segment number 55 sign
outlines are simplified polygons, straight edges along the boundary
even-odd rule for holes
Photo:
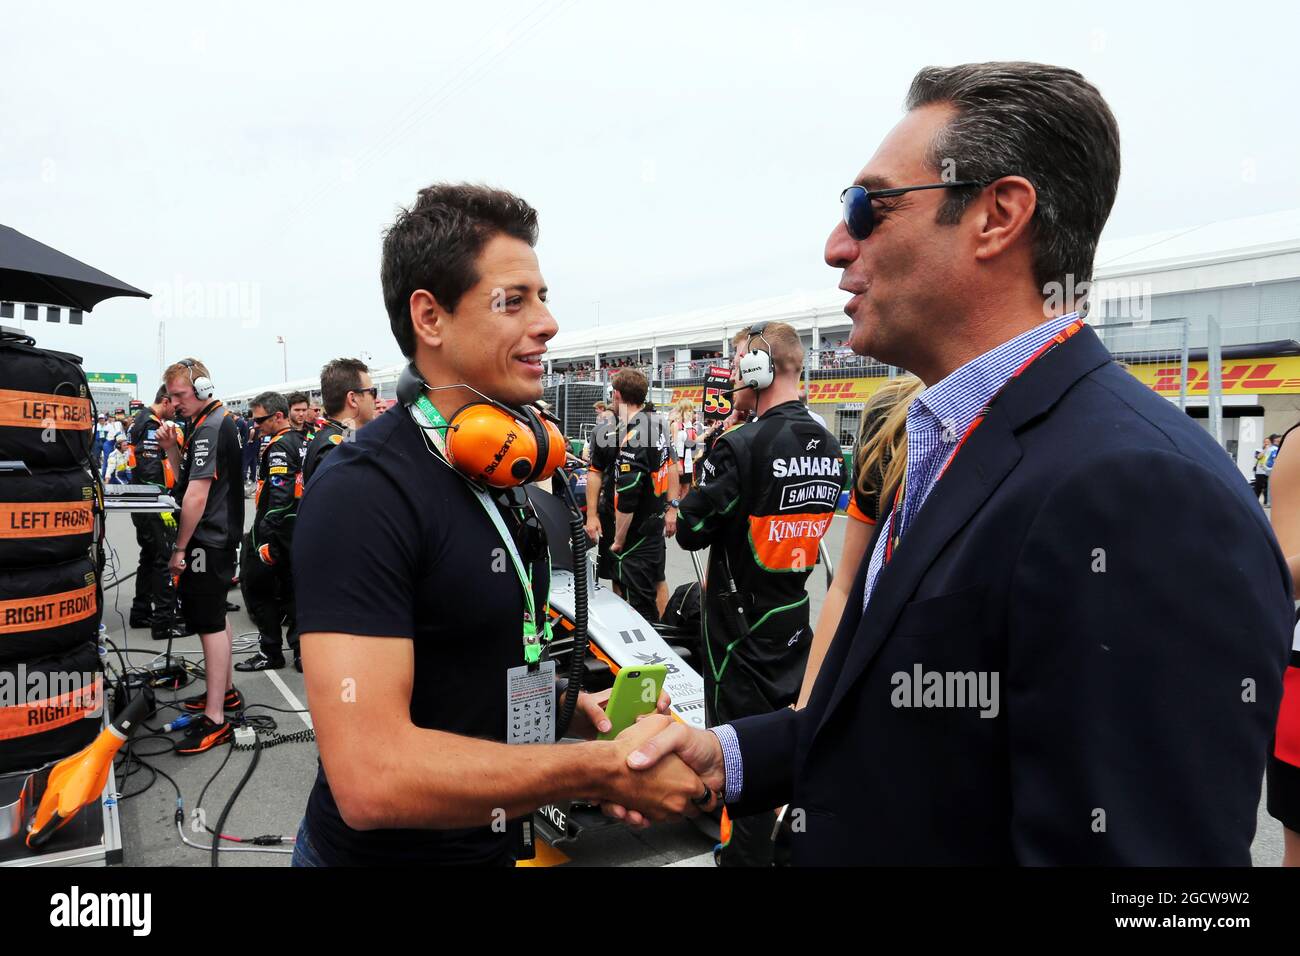
[[[724,367],[710,367],[705,379],[702,406],[702,415],[705,423],[713,423],[727,418],[732,412],[731,396],[725,393],[731,388],[732,383],[730,370]]]

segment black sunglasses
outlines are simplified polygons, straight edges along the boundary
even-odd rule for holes
[[[274,417],[274,413],[262,416],[253,416],[252,421],[253,419],[254,424],[259,426],[266,421]]]
[[[872,199],[901,195],[911,191],[987,185],[978,181],[956,181],[950,182],[872,190],[859,185],[850,186],[842,192],[840,198],[843,205],[843,218],[849,235],[856,241],[863,241],[872,234],[875,222]]]
[[[374,386],[368,388],[356,389],[350,390],[356,394],[369,394],[372,398],[377,400],[378,392],[378,388]]]

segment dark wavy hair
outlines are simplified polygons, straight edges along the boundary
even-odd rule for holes
[[[480,280],[475,264],[485,244],[500,233],[536,245],[538,233],[537,211],[513,193],[481,185],[463,184],[435,184],[421,190],[414,205],[402,211],[383,237],[381,279],[385,304],[393,334],[405,356],[412,357],[415,351],[415,337],[409,314],[409,297],[421,288],[432,294],[442,308],[454,312],[465,292]]]

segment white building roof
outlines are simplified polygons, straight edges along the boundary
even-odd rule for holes
[[[1094,274],[1095,296],[1106,297],[1108,284],[1125,294],[1123,286],[1141,283],[1148,294],[1163,294],[1300,278],[1300,208],[1255,216],[1219,221],[1188,228],[1113,239],[1103,237],[1096,254]],[[560,332],[551,344],[547,358],[558,360],[590,357],[598,348],[601,354],[645,350],[656,344],[666,346],[717,345],[740,329],[759,321],[784,321],[805,332],[816,323],[821,329],[842,329],[850,323],[842,309],[849,296],[832,286],[823,291],[802,293],[639,320],[615,325]]]
[[[1268,258],[1300,252],[1300,208],[1253,216],[1212,222],[1189,228],[1163,231],[1125,238],[1103,238],[1096,255],[1095,270],[1099,278],[1138,272],[1160,272],[1214,264],[1235,260]]]

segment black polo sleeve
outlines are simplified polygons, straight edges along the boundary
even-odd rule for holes
[[[415,596],[426,528],[407,493],[364,459],[352,459],[318,472],[302,500],[292,543],[292,570],[299,593],[312,595],[311,600],[298,602],[297,619],[300,633],[324,632],[415,639]]]

